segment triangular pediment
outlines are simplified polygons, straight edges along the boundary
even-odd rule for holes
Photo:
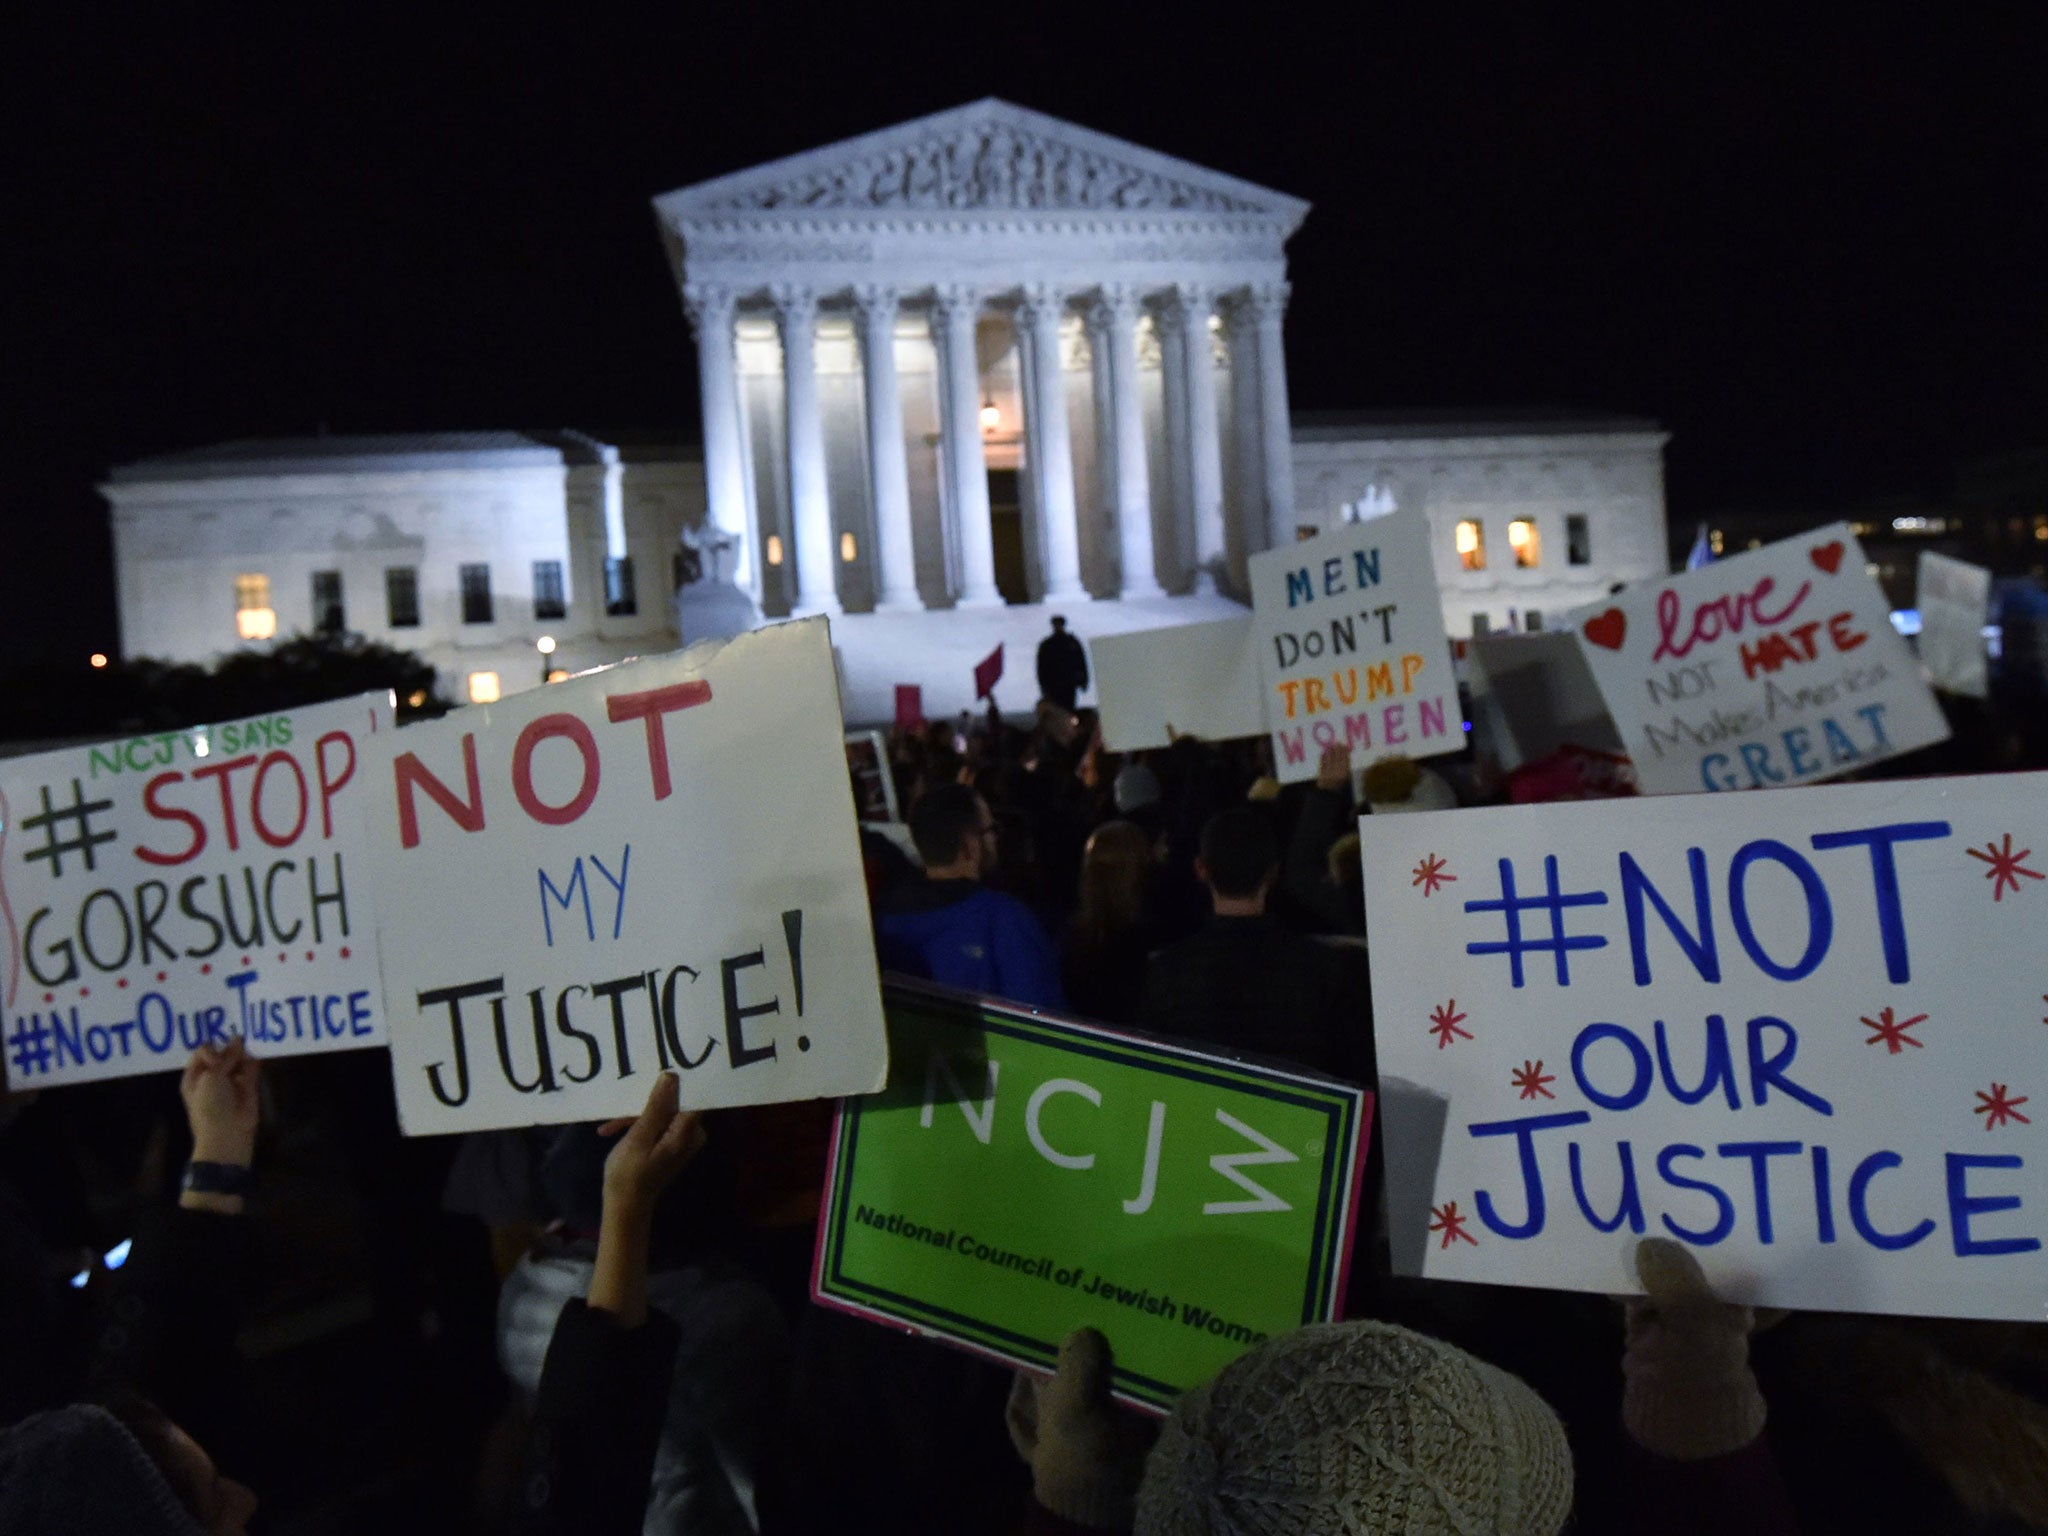
[[[722,214],[811,214],[1009,212],[1200,215],[1265,218],[1293,228],[1308,210],[1303,201],[998,99],[991,98],[671,192],[655,200],[665,214],[685,218]]]

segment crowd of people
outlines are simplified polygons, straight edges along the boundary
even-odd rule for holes
[[[1652,1239],[1636,1251],[1645,1295],[1631,1300],[1398,1279],[1365,1218],[1343,1322],[1305,1328],[1256,1347],[1160,1421],[1117,1406],[1108,1389],[1113,1344],[1088,1328],[1067,1339],[1054,1375],[1037,1378],[807,1303],[829,1105],[684,1114],[665,1076],[635,1121],[405,1141],[379,1052],[259,1063],[238,1045],[201,1048],[181,1077],[100,1084],[0,1101],[0,1533],[389,1530],[716,1533],[859,1531],[1432,1532],[1992,1532],[2048,1529],[2048,1327],[1825,1316],[1766,1317],[1716,1299],[1683,1247]],[[1029,723],[971,714],[892,737],[890,764],[908,827],[862,831],[878,953],[885,970],[1372,1085],[1375,1079],[1357,817],[1584,790],[1570,763],[1496,783],[1466,754],[1425,764],[1325,753],[1313,781],[1281,788],[1257,744],[1194,741],[1121,758],[1105,751],[1064,648]]]

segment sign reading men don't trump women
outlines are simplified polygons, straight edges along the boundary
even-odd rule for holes
[[[282,1056],[383,1044],[372,889],[362,852],[374,765],[395,732],[388,693],[219,724],[120,739],[0,762],[0,1024],[9,1086],[23,1090],[179,1069],[197,1046],[244,1036],[256,1053]]]
[[[2048,773],[1805,788],[1748,795],[1515,807],[1362,820],[1392,1247],[1398,1267],[1432,1277],[1598,1291],[1633,1290],[1631,1251],[1643,1235],[1671,1236],[1692,1246],[1721,1296],[1784,1307],[2037,1320],[2048,1297],[2042,1250],[2048,1235],[2048,956]]]
[[[1355,767],[1394,754],[1420,758],[1463,750],[1465,736],[1425,521],[1420,513],[1396,513],[1330,530],[1316,538],[1258,553],[1248,563],[1254,606],[1253,629],[1277,776],[1285,783],[1314,778],[1325,747],[1351,748]]]
[[[388,764],[373,832],[384,904],[384,980],[400,1114],[408,1134],[598,1119],[637,1111],[656,1072],[677,1071],[685,1106],[710,1107],[838,1095],[879,1088],[888,1066],[877,975],[827,624],[818,620],[780,625],[673,656],[633,662],[404,731]]]

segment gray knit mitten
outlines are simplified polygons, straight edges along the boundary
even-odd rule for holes
[[[1048,1512],[1077,1524],[1103,1530],[1128,1530],[1132,1521],[1136,1492],[1157,1425],[1119,1408],[1110,1396],[1112,1357],[1106,1338],[1090,1327],[1071,1334],[1061,1347],[1055,1374],[1049,1380],[1022,1373],[1014,1381],[1005,1417],[1013,1444],[1032,1470],[1034,1497]]]
[[[1701,1460],[1735,1452],[1762,1435],[1766,1405],[1749,1362],[1749,1339],[1757,1321],[1751,1308],[1717,1301],[1695,1257],[1678,1242],[1651,1237],[1637,1246],[1636,1269],[1648,1295],[1628,1301],[1623,1420],[1630,1437],[1648,1452],[1676,1460]]]

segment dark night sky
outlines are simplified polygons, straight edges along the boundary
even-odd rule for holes
[[[694,433],[694,357],[647,203],[654,193],[992,93],[1297,195],[1317,205],[1291,248],[1295,300],[1286,325],[1294,402],[1300,409],[1573,407],[1655,416],[1675,433],[1667,461],[1674,519],[1732,505],[1830,512],[1882,493],[1941,494],[1958,457],[2048,439],[2047,12],[2037,5],[1811,9],[1762,21],[1658,5],[1606,24],[1463,7],[1287,25],[1271,2],[1234,12],[958,7],[937,15],[841,7],[828,18],[671,4],[654,21],[586,5],[544,23],[426,3],[400,10],[284,5],[49,8],[11,44],[14,83],[0,104],[8,164],[0,590],[12,657],[74,656],[116,644],[104,509],[89,487],[111,463],[241,435],[575,424],[606,432]]]

